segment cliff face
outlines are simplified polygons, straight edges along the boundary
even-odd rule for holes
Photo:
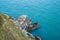
[[[27,34],[29,32],[25,32],[21,29],[16,28],[16,27],[13,21],[9,19],[9,16],[2,14],[0,14],[0,40],[36,40],[34,38],[30,38]]]

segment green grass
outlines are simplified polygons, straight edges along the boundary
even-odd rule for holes
[[[9,19],[7,15],[1,14],[0,15],[0,20],[3,22],[0,22],[0,40],[29,40],[29,37],[26,37],[24,32],[22,32],[22,30],[17,29],[14,23]],[[4,26],[3,27],[3,25],[4,25]],[[11,28],[11,29],[10,30],[10,28]],[[16,36],[17,36],[17,37],[16,38]]]

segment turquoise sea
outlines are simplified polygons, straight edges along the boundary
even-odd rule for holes
[[[38,36],[42,37],[42,40],[60,40],[60,0],[0,0],[0,13],[8,14],[8,15],[16,17],[14,18],[19,18],[17,17],[24,14],[28,15],[29,18],[31,18],[33,23],[36,22],[38,22],[40,25],[41,26],[37,29],[31,32],[34,36]]]

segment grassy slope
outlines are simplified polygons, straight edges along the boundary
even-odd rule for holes
[[[18,40],[29,40],[29,37],[26,37],[25,34],[22,32],[22,30],[19,30],[15,27],[14,23],[11,20],[9,20],[9,18],[5,15],[4,14],[0,14],[0,20],[5,21],[6,22],[6,25],[4,26],[4,28],[2,26],[4,23],[0,22],[0,40],[5,40],[6,39],[6,40],[17,40],[18,39]],[[13,32],[9,28],[7,28],[9,26],[13,30]],[[19,35],[16,38],[14,34]],[[4,39],[4,37],[3,36],[6,35],[7,38]],[[4,35],[3,33],[5,33]],[[9,25],[7,26],[7,25]],[[10,36],[10,37],[9,37]]]

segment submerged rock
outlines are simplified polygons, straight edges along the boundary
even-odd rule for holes
[[[0,40],[35,40],[36,38],[32,34],[29,33],[28,32],[20,27],[18,27],[18,25],[16,25],[14,22],[15,22],[9,19],[9,16],[3,14],[0,14]],[[18,28],[17,27],[18,27]]]

